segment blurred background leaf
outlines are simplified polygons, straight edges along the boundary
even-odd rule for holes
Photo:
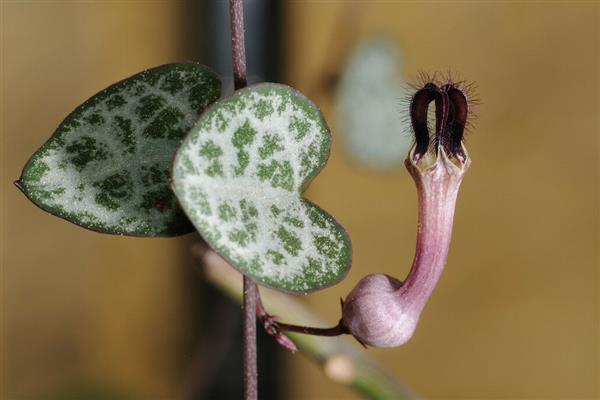
[[[393,168],[401,168],[413,141],[410,125],[410,119],[401,113],[408,110],[409,104],[400,105],[402,101],[408,103],[409,88],[400,79],[402,73],[400,54],[394,43],[384,37],[366,39],[364,42],[355,44],[348,58],[342,66],[341,75],[336,93],[339,134],[350,157],[367,167],[384,169]]]

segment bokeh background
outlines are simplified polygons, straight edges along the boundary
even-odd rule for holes
[[[446,271],[423,314],[415,336],[405,347],[387,350],[368,351],[420,398],[600,399],[600,314],[599,310],[600,180],[600,6],[598,2],[400,2],[287,1],[279,2],[248,1],[268,14],[270,48],[248,54],[250,66],[267,63],[266,78],[290,84],[309,95],[321,109],[333,130],[334,144],[329,164],[308,190],[307,196],[332,213],[351,233],[354,251],[354,266],[344,283],[302,299],[324,320],[335,322],[339,317],[339,300],[368,272],[384,272],[401,278],[408,272],[415,246],[416,198],[413,182],[403,168],[378,172],[355,163],[342,149],[336,117],[335,79],[350,48],[373,35],[385,35],[401,49],[403,57],[402,79],[412,80],[421,72],[454,70],[475,83],[483,105],[467,143],[473,162],[459,196],[453,240]],[[137,239],[95,234],[41,212],[12,186],[26,160],[73,108],[107,85],[143,69],[168,62],[194,59],[219,69],[227,54],[228,29],[217,17],[225,2],[159,1],[1,1],[1,9],[1,250],[1,397],[7,399],[174,399],[186,392],[191,371],[204,374],[203,398],[235,398],[240,380],[237,305],[220,301],[218,291],[205,284],[190,251],[194,236],[171,239]],[[260,354],[264,398],[309,399],[358,399],[349,389],[328,380],[320,368],[300,354],[291,356],[262,338]],[[223,329],[221,352],[209,351],[199,339],[217,323]],[[221,354],[231,355],[229,361],[217,360]]]

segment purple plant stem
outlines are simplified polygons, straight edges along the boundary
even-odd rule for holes
[[[243,281],[243,308],[244,312],[243,327],[244,353],[244,399],[249,400],[256,400],[258,391],[257,384],[257,366],[256,327],[256,314],[257,284],[249,277],[244,274]]]
[[[281,331],[285,331],[294,332],[318,336],[337,336],[349,333],[348,331],[341,321],[335,326],[327,328],[310,327],[284,323],[277,321],[277,317],[270,315],[266,310],[263,304],[260,296],[260,292],[258,292],[257,305],[257,315],[265,325],[268,334],[272,334]],[[276,330],[272,331],[268,327],[272,327]]]
[[[279,322],[277,322],[277,327],[282,330],[287,331],[319,336],[337,336],[342,335],[348,333],[347,329],[341,324],[341,323],[333,327],[327,328],[321,328],[301,326]]]
[[[246,60],[245,49],[244,28],[243,5],[243,0],[230,0],[229,7],[231,28],[232,50],[232,61],[234,81],[234,86],[236,90],[245,87],[247,84],[246,71]]]
[[[243,325],[244,357],[243,356],[244,370],[244,400],[254,400],[258,399],[257,374],[256,322],[257,285],[250,277],[244,275],[243,280],[243,308],[244,312]],[[234,82],[234,86],[236,90],[243,88],[247,85],[246,72],[246,62],[244,32],[243,0],[230,0],[229,5],[232,46],[232,61]]]

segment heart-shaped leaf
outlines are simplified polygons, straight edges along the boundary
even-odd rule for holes
[[[113,85],[95,95],[80,106],[63,121],[52,136],[28,161],[17,184],[29,199],[44,210],[87,228],[101,232],[137,236],[171,236],[190,232],[193,228],[178,206],[168,184],[170,163],[180,141],[197,119],[199,113],[220,96],[220,80],[208,68],[194,63],[179,63],[166,65],[145,71]]]
[[[331,140],[329,130],[319,110],[306,97],[289,87],[275,84],[261,84],[235,92],[231,97],[217,102],[202,115],[182,144],[176,155],[173,168],[173,189],[187,215],[207,242],[239,270],[265,285],[289,292],[304,293],[330,286],[343,278],[350,267],[351,253],[349,238],[343,228],[327,213],[300,195],[325,164],[328,158]]]

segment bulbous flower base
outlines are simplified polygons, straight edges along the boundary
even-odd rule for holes
[[[402,345],[410,339],[416,327],[418,320],[418,313],[414,312],[398,299],[402,282],[392,277],[382,274],[372,274],[363,278],[348,295],[343,304],[342,315],[343,324],[354,337],[363,344],[378,347],[396,347]]]

